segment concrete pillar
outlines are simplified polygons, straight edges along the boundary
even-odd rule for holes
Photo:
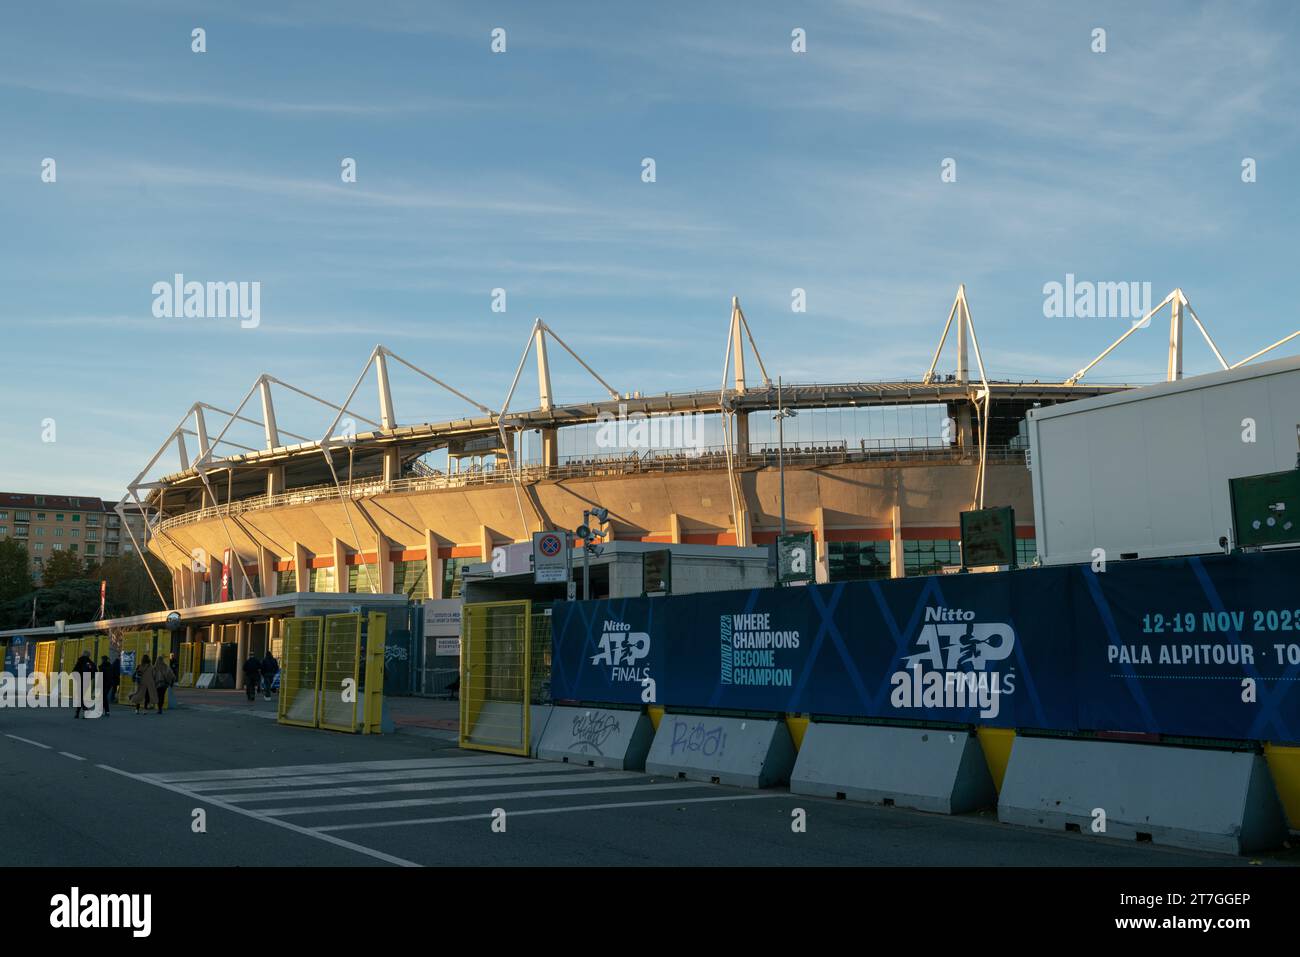
[[[306,592],[310,590],[310,572],[308,551],[302,544],[295,542],[294,547],[295,577],[295,591],[300,592]]]
[[[394,567],[391,559],[392,543],[387,537],[381,534],[377,540],[377,557],[378,587],[380,593],[388,594],[394,591]]]
[[[735,447],[734,452],[741,464],[747,461],[750,453],[750,434],[748,418],[748,413],[736,413],[735,418]]]
[[[432,530],[426,529],[425,534],[426,560],[426,573],[428,577],[428,591],[430,599],[442,599],[443,593],[444,565],[439,553],[439,544]]]
[[[894,505],[891,511],[892,526],[890,552],[891,562],[891,578],[900,578],[905,577],[905,569],[903,549],[903,542],[901,534],[901,506]]]
[[[480,527],[481,540],[480,542],[481,554],[481,561],[488,562],[492,561],[493,541],[491,532],[485,524]]]
[[[346,561],[348,551],[344,543],[339,538],[334,538],[332,551],[335,569],[335,593],[346,593],[348,589],[348,568]],[[360,582],[359,588],[364,587]]]
[[[241,621],[236,624],[237,634],[237,656],[234,687],[238,690],[244,688],[243,664],[247,658],[250,638],[248,623]]]
[[[674,544],[681,544],[683,540],[682,533],[682,527],[679,513],[674,512],[669,514],[670,528],[670,541]]]
[[[259,582],[259,588],[262,596],[270,596],[276,594],[278,582],[278,577],[275,571],[276,556],[272,554],[266,546],[259,544],[257,558],[257,570]]]
[[[548,468],[558,466],[558,429],[550,428],[540,429],[542,448],[542,464]]]
[[[283,467],[272,467],[268,469],[267,478],[267,495],[273,495],[280,494],[285,490],[284,475],[284,471]]]
[[[825,583],[829,581],[829,564],[828,545],[826,537],[825,514],[824,506],[817,506],[815,513],[815,548],[816,552],[815,567],[815,582],[820,583]]]

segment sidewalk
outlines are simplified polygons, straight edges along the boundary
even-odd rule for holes
[[[385,700],[388,712],[399,732],[435,731],[457,733],[459,728],[459,701],[415,696],[388,696]],[[192,689],[174,688],[177,707],[193,707],[199,710],[216,707],[236,712],[245,712],[262,718],[276,719],[279,697],[274,694],[269,702],[259,694],[253,702],[249,702],[243,690],[217,689]]]

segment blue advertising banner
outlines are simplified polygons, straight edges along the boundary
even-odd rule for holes
[[[674,706],[938,721],[1024,729],[1118,731],[1279,742],[1300,740],[1300,694],[1291,695],[1300,673],[1300,551],[1113,563],[1105,571],[1079,566],[639,599],[557,604],[554,609],[552,696],[557,700]]]

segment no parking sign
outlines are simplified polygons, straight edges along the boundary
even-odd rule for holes
[[[550,584],[565,583],[568,579],[563,533],[546,531],[533,533],[533,563],[535,584]]]

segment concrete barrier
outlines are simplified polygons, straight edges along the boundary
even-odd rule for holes
[[[946,814],[962,813],[996,805],[997,794],[978,739],[969,732],[880,726],[813,723],[806,732],[791,777],[790,789],[794,793],[892,805]]]
[[[536,751],[537,758],[596,767],[638,771],[643,769],[654,733],[649,717],[637,711],[607,708],[555,707]]]
[[[530,756],[537,757],[540,743],[548,726],[554,708],[549,705],[530,705]]]
[[[1281,807],[1263,757],[1250,753],[1116,742],[1016,737],[999,800],[998,817],[1002,822],[1055,830],[1076,829],[1086,835],[1148,840],[1159,844],[1232,853],[1246,853],[1278,846],[1287,835]],[[1105,831],[1093,830],[1104,813]]]
[[[752,788],[768,787],[788,782],[795,759],[795,748],[784,721],[730,718],[668,713],[661,720],[645,764],[645,771],[650,774]]]

